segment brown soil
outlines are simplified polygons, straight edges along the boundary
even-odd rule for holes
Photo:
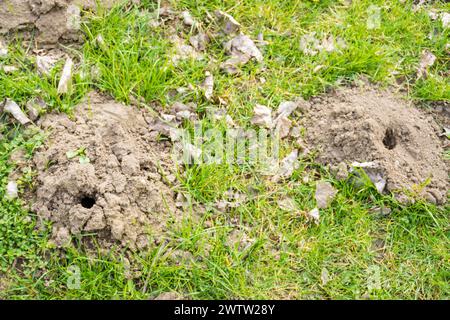
[[[76,41],[80,40],[80,34],[78,29],[70,20],[73,15],[73,5],[81,9],[96,9],[96,1],[92,0],[82,1],[84,0],[9,0],[0,4],[0,35],[13,35],[18,32],[24,35],[26,38],[33,34],[36,34],[36,42],[40,45],[50,46],[55,45],[59,42]],[[118,0],[103,0],[99,2],[106,7],[111,7]]]
[[[359,87],[348,89],[342,89],[330,94],[312,99],[310,107],[304,120],[307,131],[307,142],[318,149],[318,161],[325,164],[336,165],[344,163],[349,164],[354,161],[363,162],[370,162],[375,161],[380,167],[381,173],[386,180],[386,191],[402,194],[406,189],[422,195],[432,202],[441,203],[445,202],[448,189],[448,165],[443,159],[443,148],[438,136],[441,131],[432,118],[387,91],[382,91],[369,87]],[[424,183],[429,179],[429,183],[422,189],[414,186]]]
[[[177,220],[181,216],[174,203],[174,195],[167,181],[176,181],[173,173],[174,167],[171,156],[171,147],[169,143],[156,142],[147,125],[145,112],[134,107],[123,105],[95,94],[91,94],[86,102],[75,108],[74,120],[70,120],[65,114],[48,114],[37,123],[44,129],[52,131],[43,148],[35,153],[33,161],[37,171],[36,189],[28,195],[32,204],[31,209],[38,214],[41,220],[53,222],[53,240],[59,246],[69,245],[71,236],[97,232],[100,245],[106,247],[118,242],[133,249],[146,247],[152,241],[159,242],[168,222]],[[69,159],[67,153],[85,147],[89,163],[81,163],[79,156]]]

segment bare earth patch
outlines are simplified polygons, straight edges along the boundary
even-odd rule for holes
[[[174,195],[167,181],[175,181],[174,165],[171,159],[171,147],[169,143],[156,142],[148,127],[145,112],[131,106],[126,106],[95,94],[88,97],[87,102],[75,107],[75,120],[71,120],[64,114],[48,114],[39,121],[39,125],[46,130],[51,130],[51,134],[44,147],[37,151],[33,159],[37,172],[36,189],[27,196],[31,199],[32,209],[42,220],[53,222],[53,241],[59,246],[69,245],[72,234],[76,236],[87,233],[98,233],[99,245],[107,247],[116,242],[134,249],[140,249],[148,246],[151,241],[159,242],[168,222],[177,220],[181,216],[174,203]]]
[[[379,173],[386,181],[385,190],[401,195],[407,190],[424,196],[427,200],[438,203],[445,203],[448,186],[448,167],[443,157],[442,143],[439,139],[440,129],[432,118],[386,91],[381,91],[368,87],[348,89],[341,89],[331,94],[322,96],[312,99],[310,107],[304,120],[307,131],[307,140],[309,144],[318,149],[318,162],[335,166],[349,165],[353,162],[375,162],[378,167]]]
[[[84,0],[8,0],[6,4],[0,6],[0,35],[14,35],[18,32],[22,33],[25,37],[35,34],[37,43],[41,45],[56,45],[60,41],[79,41],[81,34],[79,33],[80,23],[80,14],[82,9],[89,9],[91,10],[96,8],[96,1],[92,0],[82,1]],[[98,2],[103,6],[108,8],[119,1],[116,0],[102,0]]]

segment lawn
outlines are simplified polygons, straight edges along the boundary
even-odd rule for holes
[[[450,295],[449,207],[418,200],[411,204],[401,204],[390,194],[380,195],[371,183],[357,187],[346,181],[338,181],[327,168],[316,163],[313,156],[303,157],[289,180],[279,183],[264,179],[250,166],[235,164],[201,164],[189,166],[179,173],[181,188],[191,199],[207,208],[224,199],[228,190],[246,195],[246,201],[228,210],[206,210],[200,217],[194,211],[179,224],[172,225],[165,241],[144,251],[134,252],[121,248],[107,252],[85,248],[79,240],[66,250],[56,249],[49,240],[50,227],[35,229],[37,217],[27,209],[27,204],[20,196],[23,189],[33,185],[35,171],[26,172],[19,180],[19,198],[12,200],[5,197],[8,176],[15,168],[8,158],[18,150],[24,150],[29,159],[46,138],[40,130],[13,125],[3,113],[0,117],[0,299],[151,299],[165,292],[175,292],[188,299],[448,299]],[[450,103],[449,58],[449,27],[445,28],[440,18],[433,19],[429,12],[450,12],[450,5],[444,1],[418,6],[411,1],[403,1],[195,0],[169,1],[170,7],[177,12],[188,10],[196,21],[200,30],[214,34],[221,28],[213,17],[215,9],[230,13],[241,25],[242,31],[253,39],[263,34],[263,62],[249,61],[236,76],[225,73],[218,67],[226,60],[220,36],[210,40],[201,60],[189,59],[173,63],[174,45],[168,38],[170,25],[152,25],[162,4],[156,1],[143,0],[137,5],[123,4],[111,9],[84,14],[83,30],[85,41],[83,45],[65,47],[76,63],[72,90],[63,96],[56,92],[64,61],[60,62],[47,77],[39,75],[31,51],[19,38],[9,44],[9,55],[0,59],[3,64],[17,66],[18,70],[8,74],[0,69],[0,101],[8,97],[21,105],[33,98],[42,98],[48,106],[47,112],[70,112],[90,90],[98,90],[123,102],[157,107],[163,110],[175,102],[196,102],[198,113],[205,113],[217,103],[206,98],[199,88],[208,70],[214,77],[214,95],[225,101],[228,114],[243,128],[252,128],[251,118],[255,104],[264,104],[275,110],[282,101],[315,97],[332,89],[360,81],[367,81],[399,91],[419,108],[434,108],[437,104]],[[320,222],[316,225],[303,215],[313,208],[316,179],[327,180],[338,192],[331,205],[320,212]],[[300,48],[308,35],[335,40],[336,49],[309,54]],[[417,71],[424,49],[432,52],[436,59],[425,78],[417,79]],[[205,116],[201,120],[203,127],[226,130],[224,123]],[[287,197],[294,200],[298,209],[294,212],[281,208],[279,202]],[[195,30],[174,25],[186,38],[195,34]],[[286,141],[280,148],[284,156],[290,151]],[[390,208],[390,215],[380,214],[380,208]],[[80,282],[72,284],[78,274]],[[375,26],[368,27],[373,17]],[[195,90],[175,90],[181,87]]]

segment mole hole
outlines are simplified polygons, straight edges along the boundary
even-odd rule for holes
[[[93,207],[96,202],[95,198],[91,196],[82,196],[80,199],[80,203],[82,206],[83,207],[89,209]]]
[[[394,130],[392,128],[388,128],[385,133],[385,135],[383,139],[383,143],[386,148],[390,150],[394,149],[396,145],[396,138]]]

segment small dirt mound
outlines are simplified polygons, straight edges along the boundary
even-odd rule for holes
[[[152,240],[158,243],[168,221],[176,221],[180,215],[174,204],[174,194],[165,181],[175,181],[173,173],[174,165],[171,159],[171,147],[169,143],[155,142],[148,128],[143,112],[134,107],[126,106],[94,94],[90,96],[87,103],[82,104],[75,109],[75,118],[72,122],[65,114],[50,114],[42,118],[39,124],[45,129],[51,130],[51,134],[44,147],[36,152],[33,159],[37,172],[37,184],[35,189],[29,196],[32,200],[32,210],[36,212],[41,219],[53,222],[53,239],[59,247],[70,243],[71,235],[79,235],[89,233],[98,233],[99,242],[104,248],[116,242],[133,249],[145,248]]]
[[[443,149],[438,137],[439,130],[431,117],[424,114],[388,92],[384,92],[365,87],[339,90],[332,94],[319,97],[312,100],[310,108],[304,120],[307,131],[307,142],[318,149],[318,159],[321,163],[335,165],[354,162],[375,162],[379,166],[381,173],[386,181],[386,190],[401,194],[406,190],[418,192],[433,202],[441,203],[445,202],[448,188],[448,168],[443,158]]]
[[[81,10],[86,9],[92,10],[96,9],[97,3],[95,0],[9,0],[0,2],[0,35],[15,35],[18,31],[26,38],[35,35],[36,41],[39,45],[50,46],[56,45],[61,41],[79,41],[81,36],[79,31],[80,27],[80,18]],[[119,2],[118,0],[100,0],[98,3],[102,6],[108,8]]]

